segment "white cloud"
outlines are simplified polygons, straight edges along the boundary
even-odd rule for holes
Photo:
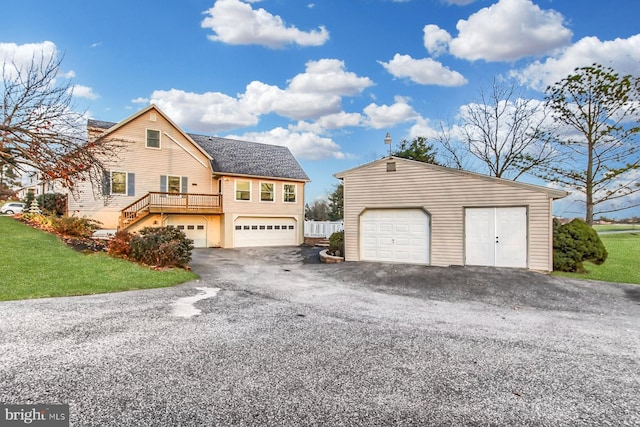
[[[449,52],[457,57],[472,60],[501,61],[512,61],[526,57],[544,54],[566,45],[570,42],[572,32],[564,26],[564,19],[561,14],[553,10],[543,10],[530,0],[499,0],[498,2],[475,13],[466,20],[459,20],[457,24],[458,36],[451,39],[449,46]],[[430,34],[438,34],[438,41],[446,38],[438,27],[430,29]]]
[[[412,107],[407,104],[405,100],[399,97],[396,97],[395,103],[391,105],[378,105],[373,103],[364,108],[364,112],[368,118],[368,124],[375,129],[390,128],[400,123],[416,120],[420,117],[419,114],[414,111]]]
[[[282,116],[293,119],[302,120],[312,118],[317,118],[327,114],[334,113],[340,110],[341,104],[341,98],[337,95],[317,93],[299,93],[281,89],[276,86],[270,85],[257,81],[253,81],[247,87],[245,93],[241,95],[241,102],[245,109],[255,114],[266,114],[274,112]]]
[[[368,77],[359,77],[353,73],[345,71],[343,62],[335,59],[322,59],[317,61],[311,61],[307,63],[305,73],[299,74],[289,81],[289,85],[286,89],[256,81],[250,83],[247,87],[245,93],[241,95],[241,100],[246,109],[256,114],[266,114],[274,112],[282,116],[298,120],[316,119],[326,115],[339,112],[341,108],[341,97],[355,95],[362,92],[365,88],[374,84]]]
[[[201,27],[211,29],[215,34],[207,36],[211,40],[236,45],[249,45],[254,44],[261,45],[271,48],[281,48],[290,44],[297,44],[303,46],[318,46],[324,44],[329,38],[329,34],[325,27],[321,26],[316,30],[306,32],[300,30],[294,26],[287,26],[281,17],[270,13],[264,9],[253,9],[251,4],[238,0],[217,0],[211,8],[204,13],[208,16],[201,23]]]
[[[293,120],[318,120],[312,124],[301,122],[298,130],[311,129],[323,130],[358,125],[364,120],[358,113],[351,114],[341,113],[342,96],[358,95],[367,87],[374,84],[371,80],[346,71],[342,61],[328,59],[308,62],[305,72],[295,76],[284,89],[258,81],[253,81],[246,86],[245,92],[234,97],[219,92],[195,93],[175,89],[154,91],[150,98],[139,97],[130,101],[137,104],[155,103],[178,123],[189,130],[210,133],[250,126],[258,124],[260,116],[273,113]]]
[[[12,43],[0,43],[0,64],[8,77],[15,76],[18,71],[25,71],[33,66],[37,67],[44,66],[52,61],[56,61],[58,54],[56,45],[52,42],[48,41],[43,42],[19,45]]]
[[[296,131],[302,131],[313,132],[319,134],[323,134],[328,130],[343,129],[341,128],[361,126],[364,120],[364,117],[358,113],[339,112],[339,113],[327,115],[319,118],[318,120],[312,123],[303,121],[301,121],[289,128]]]
[[[81,85],[75,85],[68,89],[74,97],[84,98],[92,100],[98,99],[100,96],[94,93],[92,88],[87,86]]]
[[[368,77],[358,77],[354,72],[346,72],[344,62],[336,59],[320,59],[320,60],[307,62],[305,73],[296,75],[289,83],[289,90],[293,92],[302,93],[322,93],[336,95],[355,95],[362,92],[366,88],[374,84]]]
[[[311,160],[321,160],[330,158],[341,159],[345,158],[345,154],[341,150],[339,145],[329,138],[322,137],[310,132],[296,132],[280,127],[268,131],[247,133],[238,136],[234,135],[227,135],[228,138],[252,141],[268,144],[284,146],[288,147],[296,158]]]
[[[258,124],[258,117],[246,110],[238,100],[218,92],[208,92],[200,94],[174,89],[167,91],[157,90],[152,93],[151,102],[157,105],[179,124],[191,131],[206,132],[215,132]]]
[[[520,71],[514,71],[510,74],[519,79],[522,84],[527,84],[539,90],[544,90],[547,86],[559,81],[571,74],[578,67],[587,66],[597,63],[612,67],[618,72],[624,74],[637,74],[637,68],[640,61],[640,33],[625,39],[618,38],[610,41],[601,41],[596,37],[586,37],[555,55],[544,60],[535,62]]]
[[[446,31],[433,24],[428,24],[423,28],[424,36],[423,35],[424,46],[431,55],[437,56],[448,52],[450,41],[451,43],[451,35]]]
[[[451,70],[439,62],[429,58],[419,59],[415,59],[408,55],[395,54],[394,58],[388,63],[377,61],[390,73],[396,77],[403,78],[408,78],[414,82],[425,85],[456,86],[466,85],[467,81],[460,73]]]

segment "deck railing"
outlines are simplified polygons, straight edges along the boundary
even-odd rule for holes
[[[214,194],[181,193],[157,192],[150,192],[123,209],[120,216],[120,228],[126,228],[151,213],[161,213],[172,214],[184,213],[188,214],[192,213],[211,214],[222,213],[222,194]]]

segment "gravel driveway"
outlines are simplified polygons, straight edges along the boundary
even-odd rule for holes
[[[367,263],[317,264],[317,250],[306,248],[196,250],[192,266],[202,279],[172,288],[90,296],[0,303],[0,403],[69,403],[72,426],[342,425],[551,425],[640,425],[640,286],[574,281],[518,270],[452,267],[446,268]]]

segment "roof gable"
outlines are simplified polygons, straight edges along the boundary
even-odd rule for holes
[[[170,124],[210,159],[213,172],[222,175],[229,175],[250,176],[302,181],[311,181],[291,152],[287,147],[194,134],[188,134],[183,131],[155,105],[151,105],[120,122],[116,123],[89,119],[87,123],[88,128],[104,130],[98,138],[103,138],[126,125],[142,115],[153,109],[163,116]]]
[[[548,188],[543,186],[519,182],[502,178],[499,178],[468,171],[456,169],[398,157],[387,157],[371,162],[334,174],[335,178],[342,179],[349,175],[357,173],[361,171],[389,161],[405,162],[415,167],[419,167],[444,173],[463,175],[470,178],[491,181],[497,184],[516,187],[532,191],[545,193],[555,199],[566,197],[569,194],[565,191]]]

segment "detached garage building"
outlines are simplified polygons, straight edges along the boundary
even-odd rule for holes
[[[465,265],[524,268],[542,271],[551,271],[553,267],[552,252],[552,201],[567,196],[566,192],[395,157],[388,157],[336,174],[344,182],[345,261],[367,261],[394,262],[440,266]]]

